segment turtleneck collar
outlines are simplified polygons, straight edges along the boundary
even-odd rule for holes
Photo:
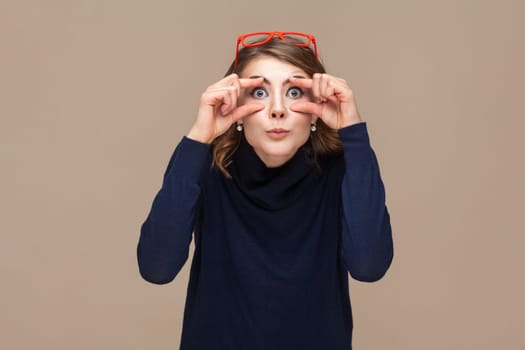
[[[282,165],[277,167],[267,167],[257,154],[254,149],[246,140],[243,135],[238,147],[232,157],[232,163],[229,165],[228,169],[235,183],[243,193],[259,206],[268,210],[278,210],[286,207],[292,204],[303,192],[307,190],[312,183],[320,174],[313,158],[310,139],[305,145],[301,146],[291,159]]]

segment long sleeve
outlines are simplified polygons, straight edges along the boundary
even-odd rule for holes
[[[176,276],[188,258],[188,254],[196,219],[199,213],[202,180],[211,164],[210,146],[185,137],[183,137],[170,158],[167,168],[164,174],[162,186],[154,198],[149,214],[141,227],[139,241],[137,247],[137,257],[140,274],[147,281],[158,284],[170,283]]]
[[[384,185],[381,178],[379,166],[375,153],[371,147],[366,122],[361,122],[338,130],[343,143],[345,163],[345,173],[342,183],[342,257],[345,265],[350,274],[354,279],[365,282],[373,282],[382,278],[388,269],[393,259],[393,243],[389,212],[386,206]]]

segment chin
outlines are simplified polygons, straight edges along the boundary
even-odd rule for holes
[[[249,137],[250,135],[246,138],[250,145],[254,148],[256,152],[265,163],[281,164],[285,162],[294,156],[299,148],[306,143],[308,139],[308,135],[304,138],[293,137],[277,140],[268,139],[265,135],[259,135],[259,137]]]

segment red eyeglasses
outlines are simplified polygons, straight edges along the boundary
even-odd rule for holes
[[[236,47],[236,55],[235,59],[234,68],[238,67],[237,66],[238,60],[239,46],[242,44],[244,48],[251,47],[260,46],[266,44],[276,36],[281,40],[294,39],[298,39],[302,41],[298,43],[294,42],[296,46],[305,47],[310,47],[311,44],[313,44],[315,56],[318,61],[318,54],[316,40],[313,35],[297,32],[255,32],[241,35],[238,37]]]

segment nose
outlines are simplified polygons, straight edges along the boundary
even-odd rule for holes
[[[284,116],[284,112],[282,111],[272,111],[271,116],[273,119],[278,118],[283,118]]]
[[[284,102],[282,98],[279,94],[275,94],[272,100],[272,103],[270,111],[271,111],[270,115],[272,119],[280,118],[284,118],[286,113],[286,110],[284,106]]]

